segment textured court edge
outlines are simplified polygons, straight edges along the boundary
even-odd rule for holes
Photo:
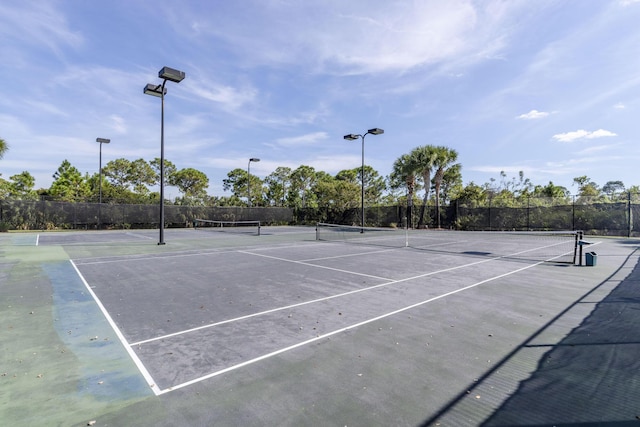
[[[158,396],[161,392],[156,385],[153,379],[142,362],[138,357],[129,344],[126,339],[113,320],[97,296],[93,291],[73,261],[71,259],[70,262],[73,267],[86,288],[93,298],[108,322],[111,326],[127,352],[147,382],[154,394]]]

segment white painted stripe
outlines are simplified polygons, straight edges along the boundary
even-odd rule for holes
[[[335,335],[403,312],[449,296],[471,289],[480,285],[509,275],[514,274],[541,264],[546,261],[542,261],[537,263],[525,266],[519,269],[496,276],[453,291],[448,292],[432,298],[383,314],[343,328],[338,329],[311,339],[272,352],[209,374],[200,377],[162,390],[157,394],[164,394],[214,377],[252,364],[272,357],[286,352]]]
[[[40,235],[38,233],[36,236],[35,246],[38,246],[39,244],[39,239]]]
[[[73,261],[74,260],[70,260],[71,264],[88,291],[91,295],[121,342],[129,355],[145,379],[152,390],[157,396],[161,393],[147,369],[128,343],[126,339],[115,323],[110,315],[97,296],[93,291]]]
[[[153,237],[145,235],[137,234],[132,232],[128,232],[124,234],[126,235],[141,239],[155,240],[155,237]]]
[[[266,258],[285,262],[299,264],[307,266],[339,272],[349,274],[367,277],[383,280],[393,281],[393,279],[361,273],[351,271],[347,270],[313,264],[303,261],[295,260],[291,260],[284,258],[262,254],[259,254],[241,250],[237,252],[241,253]]]
[[[394,280],[379,278],[387,281],[383,283],[342,293],[289,305],[230,319],[193,328],[136,342],[130,345],[133,346],[168,338],[185,334],[225,324],[273,313],[338,298],[383,287],[434,275],[455,270],[460,269],[495,260],[500,258],[492,258],[478,261],[418,275],[406,278]],[[307,265],[319,268],[325,268],[325,267],[312,264]],[[283,261],[294,262],[301,262],[282,259]],[[258,256],[264,256],[259,254],[251,254]],[[347,273],[355,274],[356,273],[345,271]]]

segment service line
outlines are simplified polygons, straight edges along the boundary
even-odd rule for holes
[[[429,303],[476,287],[485,283],[517,273],[541,264],[546,261],[541,261],[534,264],[528,265],[519,269],[486,279],[465,287],[439,295],[417,303],[383,314],[327,333],[269,353],[200,377],[195,379],[160,390],[157,394],[164,394],[220,375],[261,361],[289,351],[327,338],[340,333],[363,326],[368,324],[412,309]]]

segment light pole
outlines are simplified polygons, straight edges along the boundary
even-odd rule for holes
[[[159,72],[158,77],[164,80],[161,85],[147,84],[144,88],[143,93],[161,98],[161,145],[160,168],[160,198],[159,231],[159,240],[158,245],[165,245],[164,238],[164,97],[166,94],[166,90],[165,85],[167,81],[171,81],[177,83],[181,82],[185,77],[185,72],[174,69],[164,66]]]
[[[361,179],[361,228],[362,226],[361,232],[364,233],[365,219],[365,210],[364,206],[365,188],[364,161],[364,142],[366,135],[370,134],[375,135],[379,135],[384,133],[384,130],[379,128],[374,128],[369,130],[364,134],[349,134],[344,136],[344,139],[352,141],[360,138],[362,141],[362,156]]]
[[[102,204],[102,193],[101,189],[102,185],[102,154],[101,156],[102,148],[102,144],[108,144],[110,143],[110,139],[102,138],[97,138],[96,141],[100,144],[99,159],[99,203]]]
[[[248,171],[248,206],[251,207],[252,205],[251,201],[250,184],[250,168],[251,162],[258,162],[261,160],[258,158],[250,158],[248,164],[247,173]]]

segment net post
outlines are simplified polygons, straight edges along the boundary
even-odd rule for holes
[[[409,228],[405,227],[405,247],[409,247],[409,236],[408,229]]]
[[[258,230],[257,235],[260,236],[261,234],[261,224],[259,220],[258,223]]]
[[[320,240],[319,237],[318,223],[316,223],[316,241]]]
[[[576,243],[579,247],[579,251],[578,258],[579,258],[578,263],[579,266],[582,266],[583,244],[582,245],[583,235],[583,231],[578,231],[576,235]],[[574,253],[574,265],[575,263],[575,251]]]

